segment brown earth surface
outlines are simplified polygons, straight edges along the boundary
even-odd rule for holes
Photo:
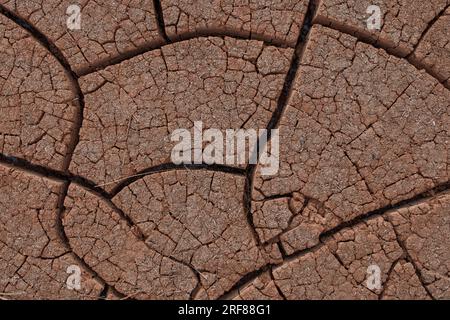
[[[32,1],[0,0],[0,299],[428,299],[450,299],[450,0],[383,0],[301,0],[244,1],[206,0],[129,1],[79,0],[81,30],[68,30],[66,9],[74,1]],[[260,163],[178,165],[171,162],[171,133],[180,128],[192,128],[195,122],[203,121],[203,129],[279,129],[279,172],[263,176]],[[382,15],[381,30],[367,30],[368,5],[379,5]],[[380,269],[380,287],[368,285],[368,268],[374,266]],[[69,287],[70,267],[80,268],[80,288]]]

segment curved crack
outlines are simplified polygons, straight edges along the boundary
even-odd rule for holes
[[[248,273],[242,277],[228,290],[217,299],[218,300],[229,300],[238,290],[254,280],[262,274],[267,271],[270,270],[273,265],[271,264],[267,264],[262,267],[258,269]]]
[[[32,163],[24,159],[11,156],[7,156],[0,153],[0,164],[18,169],[25,172],[28,172],[35,175],[45,177],[54,180],[73,183],[83,187],[84,188],[100,195],[104,198],[109,199],[111,198],[111,195],[103,189],[99,187],[92,181],[86,178],[76,175],[74,175],[67,171],[61,171],[50,168]]]
[[[422,33],[419,39],[415,45],[412,51],[407,57],[407,59],[412,58],[416,50],[420,44],[421,42],[432,28],[437,21],[443,16],[448,8],[450,8],[450,5],[448,5],[442,9],[428,24],[424,31]]]
[[[76,121],[74,125],[76,129],[69,146],[69,151],[64,161],[63,172],[32,164],[25,160],[0,154],[0,162],[36,174],[64,181],[58,204],[58,230],[62,240],[70,251],[81,264],[103,283],[104,287],[101,296],[105,295],[109,289],[119,296],[125,297],[103,280],[77,255],[72,250],[62,225],[62,216],[64,212],[64,203],[70,183],[75,183],[98,195],[112,205],[110,199],[124,188],[139,179],[139,176],[128,178],[115,187],[110,194],[97,186],[92,182],[82,177],[71,175],[68,171],[74,150],[79,140],[79,132],[83,119],[84,97],[78,82],[78,78],[96,71],[132,58],[136,56],[169,44],[170,39],[165,34],[165,42],[155,42],[100,62],[93,66],[74,72],[60,50],[43,34],[36,28],[17,15],[0,4],[0,13],[26,30],[53,55],[65,70],[74,89],[76,103],[79,107]],[[270,130],[276,128],[285,110],[309,35],[312,25],[316,23],[324,26],[355,37],[360,41],[385,50],[389,54],[406,60],[419,70],[425,70],[429,75],[438,80],[438,76],[421,63],[413,60],[410,56],[403,57],[394,50],[375,44],[372,38],[354,32],[349,28],[343,25],[328,26],[324,21],[313,21],[317,9],[318,1],[310,0],[308,9],[296,47],[289,71],[286,77],[282,92],[277,103],[277,107],[270,120],[267,127],[270,141]],[[245,170],[223,166],[212,165],[194,165],[190,167],[185,165],[163,164],[139,172],[142,176],[157,172],[180,169],[205,170],[219,171],[246,176],[244,199],[244,207],[253,230],[255,233],[251,211],[251,194],[256,165],[249,165]],[[412,198],[390,206],[384,207],[353,219],[321,234],[320,239],[334,235],[342,229],[356,225],[374,216],[381,216],[390,211],[427,199],[435,193],[446,192],[450,187],[450,183],[447,182]],[[188,33],[176,36],[176,42],[204,36],[225,36],[263,41],[269,45],[286,47],[281,43],[253,34],[249,36],[232,30],[206,30],[193,33]],[[256,278],[264,272],[284,263],[277,264],[267,264],[261,268],[245,275],[228,291],[221,298],[226,296],[232,291],[237,289],[242,285]],[[288,255],[284,254],[284,258],[289,260],[319,248],[323,244],[319,243],[315,246]],[[157,13],[159,25],[165,33],[162,11],[161,15]],[[408,262],[412,263],[422,283],[423,282],[419,272],[413,260],[409,257]],[[154,4],[156,13],[161,4],[155,0]],[[432,22],[422,35],[421,39],[431,27]],[[198,277],[198,271],[187,265],[192,270]],[[128,216],[127,221],[135,225]],[[424,287],[428,294],[433,298],[425,286]],[[448,90],[450,88],[440,81]],[[399,241],[406,254],[407,252]]]
[[[368,33],[360,32],[351,27],[339,22],[334,20],[332,21],[328,19],[318,18],[313,21],[313,24],[315,24],[323,26],[327,28],[341,32],[341,33],[349,35],[355,38],[360,42],[370,45],[378,49],[382,49],[390,55],[407,61],[418,70],[423,70],[429,75],[443,85],[446,89],[450,90],[450,85],[446,84],[446,79],[442,80],[442,77],[425,64],[415,59],[410,55],[406,56],[394,48],[390,47],[389,43],[379,43],[377,39],[375,39]]]
[[[266,144],[270,141],[272,130],[277,127],[283,115],[292,92],[295,80],[309,37],[313,21],[321,1],[315,0],[309,0],[308,7],[305,17],[295,49],[294,53],[288,73],[286,75],[282,90],[277,102],[277,106],[266,128],[267,130],[267,139]],[[256,164],[251,164],[247,166],[246,175],[244,197],[244,207],[249,225],[251,226],[253,234],[258,244],[260,244],[259,236],[257,235],[253,221],[251,206],[253,185],[257,166]],[[259,140],[256,145],[257,151],[257,156],[258,160],[261,154],[264,149],[265,145],[259,145]]]
[[[324,232],[319,237],[319,242],[314,246],[304,249],[299,250],[290,254],[287,254],[281,250],[283,261],[279,263],[269,263],[257,270],[249,273],[245,275],[233,285],[231,289],[224,293],[219,299],[220,300],[226,299],[229,296],[244,285],[254,280],[263,273],[268,270],[281,266],[287,262],[291,261],[319,249],[324,246],[324,240],[336,234],[346,228],[350,228],[365,222],[374,217],[380,216],[384,217],[387,213],[411,206],[426,202],[440,195],[449,193],[450,189],[450,182],[449,182],[420,194],[411,199],[402,201],[396,205],[392,205],[373,211],[349,221],[345,222],[334,228]],[[395,228],[393,228],[400,246],[403,250],[406,256],[406,260],[414,266],[416,274],[429,295],[434,299],[426,288],[422,276],[415,263],[409,255],[404,246],[398,238]]]
[[[119,215],[121,219],[125,221],[130,229],[132,230],[134,235],[141,241],[145,244],[145,246],[151,250],[156,252],[162,256],[171,260],[176,263],[183,265],[191,270],[194,275],[196,276],[197,280],[197,286],[193,290],[190,295],[191,301],[195,295],[201,288],[201,273],[191,264],[183,261],[171,256],[167,256],[157,250],[149,245],[146,240],[144,233],[139,226],[135,223],[131,217],[118,207],[109,199],[103,199],[104,202],[115,212]]]
[[[77,113],[73,122],[73,126],[72,130],[73,134],[68,145],[66,155],[63,164],[63,170],[68,171],[73,154],[79,139],[79,133],[83,122],[84,100],[84,96],[78,81],[78,77],[70,65],[68,61],[56,45],[39,30],[25,19],[0,4],[0,13],[24,29],[52,55],[64,69],[70,83],[71,83],[73,92],[75,97],[72,102],[73,104],[77,106]]]
[[[387,219],[391,224],[396,237],[398,243],[402,249],[404,253],[405,257],[404,257],[407,262],[411,263],[411,265],[412,265],[416,275],[420,282],[422,286],[431,300],[436,300],[434,296],[433,296],[428,288],[425,283],[422,273],[416,263],[412,258],[408,251],[404,242],[401,238],[392,222],[391,222],[388,217]]]
[[[359,216],[351,220],[344,222],[337,226],[327,231],[323,232],[320,236],[321,241],[323,239],[331,236],[346,228],[352,227],[371,218],[378,216],[382,216],[386,213],[394,210],[398,210],[404,208],[429,200],[436,196],[438,194],[445,193],[450,190],[450,182],[446,182],[426,191],[419,194],[411,198],[401,201],[394,205],[388,205],[384,207],[369,212]]]
[[[113,182],[121,182],[115,186],[110,193],[111,198],[115,196],[119,193],[126,187],[144,177],[151,174],[164,172],[176,170],[203,170],[215,172],[221,172],[241,176],[245,175],[245,169],[223,165],[217,164],[181,164],[179,165],[171,162],[154,166],[143,170],[134,175],[120,179]],[[111,183],[101,184],[100,186],[106,185]]]
[[[180,42],[203,37],[222,37],[220,38],[228,37],[237,39],[262,41],[266,46],[273,46],[281,48],[293,48],[280,41],[277,41],[265,36],[254,34],[248,35],[239,31],[230,29],[211,29],[198,30],[194,32],[188,32],[180,34],[167,40],[155,40],[141,46],[119,54],[115,56],[104,59],[85,67],[84,67],[74,71],[78,78],[88,75],[95,72],[131,59],[142,54],[155,50],[160,49],[165,46]]]
[[[58,211],[57,215],[56,228],[64,246],[67,248],[77,261],[79,264],[101,282],[104,287],[99,297],[103,299],[103,293],[105,297],[108,289],[117,296],[125,299],[126,295],[118,291],[112,285],[108,283],[85,262],[80,256],[76,254],[71,246],[63,225],[62,221],[65,210],[64,204],[70,184],[70,182],[65,182],[61,188],[58,202],[57,211]]]
[[[69,169],[74,151],[79,141],[79,134],[82,126],[84,106],[84,96],[78,81],[78,77],[65,57],[55,44],[48,39],[44,34],[25,19],[0,4],[0,13],[24,29],[38,42],[55,58],[65,71],[67,77],[72,86],[73,93],[75,97],[71,103],[78,107],[73,124],[72,133],[62,167],[64,172],[61,172],[40,166],[34,165],[22,159],[0,155],[0,161],[42,175],[65,181],[60,191],[57,209],[57,217],[56,226],[61,242],[70,252],[77,261],[90,273],[101,282],[105,290],[108,286],[113,293],[120,297],[126,297],[111,286],[86,264],[82,258],[76,254],[71,247],[62,224],[62,216],[64,212],[64,203],[71,180],[78,181],[82,184],[92,187],[106,197],[108,197],[107,193],[95,187],[86,179],[79,177],[70,176]]]

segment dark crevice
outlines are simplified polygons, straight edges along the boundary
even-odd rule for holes
[[[419,268],[414,260],[410,255],[403,240],[401,238],[392,222],[391,222],[388,217],[387,220],[391,223],[399,245],[403,251],[405,256],[405,260],[411,264],[412,265],[416,275],[422,286],[431,300],[436,300],[434,296],[433,296],[428,288],[421,272]]]
[[[84,116],[84,112],[85,104],[84,95],[82,92],[78,82],[76,82],[76,88],[78,99],[78,105],[79,107],[77,111],[77,117],[74,123],[74,128],[72,136],[70,141],[68,145],[67,156],[65,157],[63,167],[66,172],[70,171],[69,170],[73,155],[78,144],[80,139],[80,132],[82,127]]]
[[[393,211],[412,206],[435,197],[438,193],[445,193],[450,190],[450,182],[446,182],[431,189],[421,193],[413,197],[399,202],[395,204],[391,204],[386,206],[359,216],[351,220],[344,222],[337,226],[325,232],[320,235],[320,239],[321,241],[337,233],[343,229],[354,226],[369,219],[374,217],[381,216],[388,212]]]
[[[419,39],[415,45],[412,52],[405,58],[418,69],[424,69],[428,73],[435,78],[445,87],[450,90],[449,78],[439,73],[439,71],[435,71],[434,65],[427,65],[424,61],[419,59],[415,54],[417,49],[420,45],[422,41],[425,37],[430,31],[438,20],[445,15],[448,8],[450,8],[450,5],[448,5],[440,11],[427,26],[427,27],[421,35]]]
[[[252,197],[253,183],[256,167],[256,165],[251,164],[247,167],[247,171],[245,177],[243,201],[244,212],[247,220],[247,223],[250,228],[253,237],[257,245],[261,245],[260,239],[256,231],[256,227],[254,224],[252,212]]]
[[[92,181],[80,176],[73,175],[70,173],[63,172],[39,165],[31,163],[27,160],[15,157],[0,154],[0,164],[20,170],[31,174],[48,178],[52,180],[62,181],[67,182],[71,182],[78,185],[107,199],[111,199],[111,195],[103,189],[99,187]]]
[[[277,128],[284,112],[291,94],[297,73],[299,67],[306,47],[312,26],[312,22],[317,10],[317,1],[311,0],[308,5],[308,9],[305,18],[295,49],[294,55],[281,92],[277,102],[277,106],[267,126],[268,134],[268,140],[270,140],[271,134],[271,130]]]
[[[279,287],[277,284],[273,274],[273,270],[274,269],[270,268],[269,273],[271,280],[272,280],[275,287],[278,293],[283,300],[288,300],[284,293],[283,292]]]
[[[407,59],[411,58],[414,54],[416,50],[420,44],[422,40],[423,40],[430,30],[434,25],[445,13],[448,8],[450,8],[450,5],[447,5],[430,21],[425,29],[422,33],[419,39],[415,45],[414,46],[413,50],[407,57]]]
[[[158,0],[153,0],[154,11],[156,16],[158,27],[158,31],[160,35],[164,40],[166,43],[170,43],[171,41],[167,35],[166,32],[164,18],[161,2]]]
[[[293,197],[293,193],[287,193],[285,194],[277,194],[266,196],[265,195],[264,199],[260,201],[262,202],[274,200],[281,199],[291,199]]]
[[[71,67],[69,63],[57,46],[50,40],[39,30],[25,19],[0,4],[0,13],[24,29],[48,51],[59,63],[64,69],[70,83],[71,83],[73,92],[76,97],[71,101],[77,108],[77,112],[76,117],[73,122],[72,135],[68,146],[67,151],[63,164],[63,170],[67,172],[75,149],[79,141],[79,133],[82,125],[84,108],[85,104],[84,100],[84,96],[78,81],[78,77]]]
[[[125,188],[131,184],[143,178],[148,175],[158,173],[166,172],[176,170],[201,170],[215,172],[221,172],[234,175],[245,176],[245,169],[223,165],[217,164],[183,164],[165,163],[148,168],[141,171],[130,177],[124,179],[118,184],[114,187],[110,193],[111,197],[115,196],[119,193]]]
[[[40,165],[32,163],[24,159],[5,155],[0,153],[0,164],[20,170],[31,174],[48,178],[52,180],[71,182],[82,187],[87,190],[100,196],[108,200],[110,200],[126,187],[136,181],[150,174],[159,173],[177,170],[201,170],[213,172],[220,172],[234,175],[243,176],[245,175],[245,169],[223,165],[214,164],[210,165],[206,164],[186,164],[178,165],[171,163],[163,164],[148,168],[130,177],[126,178],[114,188],[110,193],[97,184],[93,181],[81,176],[75,175],[69,172],[64,172]]]
[[[135,57],[146,53],[153,50],[162,48],[164,45],[168,45],[162,40],[154,40],[140,47],[132,49],[126,52],[117,55],[112,57],[101,59],[96,62],[89,65],[90,66],[80,68],[74,71],[78,77],[82,77],[106,68],[120,63],[124,61],[129,60]]]
[[[305,255],[316,251],[320,249],[324,244],[320,243],[312,247],[300,250],[291,254],[292,255],[287,255],[283,254],[283,260],[278,263],[269,263],[254,271],[250,272],[245,275],[233,285],[231,289],[226,291],[218,300],[226,300],[231,294],[247,284],[250,283],[267,271],[273,270],[275,268],[279,267],[288,262]]]
[[[108,288],[113,293],[117,296],[121,298],[125,297],[125,295],[118,291],[111,285],[109,284],[92,269],[81,257],[76,254],[71,246],[63,225],[63,217],[66,209],[64,205],[67,195],[70,184],[70,182],[65,182],[62,186],[60,191],[59,196],[57,207],[56,229],[61,240],[64,245],[70,252],[77,262],[82,268],[86,270],[104,286],[102,293]],[[99,297],[102,297],[101,293]]]
[[[404,59],[418,70],[423,70],[430,76],[436,80],[450,91],[450,85],[447,84],[445,79],[431,68],[422,62],[416,59],[412,56],[394,46],[392,42],[388,40],[381,41],[380,39],[375,39],[370,32],[364,32],[357,30],[350,26],[344,24],[337,21],[333,21],[319,17],[314,22],[314,23],[325,27],[351,36],[355,38],[360,42],[370,45],[378,49],[382,49],[390,55],[400,59]]]
[[[277,245],[279,250],[282,257],[287,257],[289,256],[281,242],[277,242]]]
[[[0,13],[24,29],[30,34],[57,59],[60,64],[67,70],[71,70],[71,67],[66,59],[61,52],[44,34],[25,19],[19,16],[19,15],[5,7],[4,5],[0,4]]]
[[[385,295],[385,291],[388,283],[390,279],[394,269],[396,266],[400,261],[405,259],[405,252],[401,257],[395,260],[391,265],[387,273],[386,278],[382,286],[381,292],[378,295],[378,300],[383,300],[383,299]]]
[[[278,286],[275,281],[272,270],[275,265],[267,264],[259,269],[249,273],[244,276],[237,282],[233,286],[233,287],[228,290],[217,299],[220,300],[231,300],[240,294],[241,290],[248,286],[255,280],[262,275],[267,272],[269,275],[278,293],[283,300],[288,300],[284,294]]]
[[[190,299],[193,300],[195,296],[201,288],[201,275],[199,271],[191,264],[183,261],[172,256],[167,256],[158,250],[152,247],[147,243],[145,234],[138,225],[134,222],[132,218],[110,200],[106,200],[107,203],[111,209],[119,215],[121,219],[125,221],[130,229],[131,229],[133,233],[139,240],[143,242],[148,249],[159,254],[164,257],[174,262],[182,265],[189,268],[196,277],[197,281],[197,285],[190,294]]]
[[[197,278],[197,284],[195,288],[194,288],[190,294],[189,300],[196,300],[196,298],[198,294],[203,287],[202,288],[200,274],[195,272],[195,269],[194,272]]]
[[[248,273],[242,277],[228,290],[217,299],[218,300],[227,300],[231,298],[235,293],[239,291],[239,289],[255,280],[258,277],[271,268],[271,264],[266,264],[268,265],[265,265],[259,269]]]
[[[295,48],[294,45],[289,44],[282,40],[278,39],[262,34],[256,33],[252,33],[240,30],[227,28],[228,27],[209,27],[205,28],[198,28],[194,31],[179,33],[170,37],[172,43],[203,37],[218,37],[223,38],[228,37],[237,39],[242,40],[254,40],[263,42],[267,46],[273,46],[281,48]]]
[[[120,63],[151,51],[154,50],[160,49],[165,46],[180,42],[203,37],[218,37],[223,38],[227,37],[245,40],[256,40],[264,42],[265,45],[270,46],[274,46],[282,48],[286,48],[291,47],[281,42],[255,34],[247,35],[235,30],[210,29],[204,30],[197,30],[194,32],[190,32],[179,34],[171,38],[170,37],[168,42],[161,39],[151,41],[141,46],[119,54],[118,55],[100,60],[95,63],[77,70],[74,72],[80,77],[85,76],[95,72]]]
[[[63,172],[39,165],[30,163],[30,162],[24,159],[6,155],[0,153],[0,164],[4,165],[9,167],[16,168],[23,171],[32,173],[36,175],[45,177],[56,180],[63,181],[69,180],[68,176]]]
[[[281,263],[269,263],[257,270],[244,275],[232,288],[225,293],[222,297],[226,297],[233,291],[238,289],[243,285],[255,279],[265,271],[281,266],[286,263],[305,255],[316,251],[323,247],[326,239],[332,236],[346,228],[350,228],[355,226],[377,216],[384,216],[386,213],[422,203],[442,194],[446,194],[449,193],[450,187],[450,182],[438,186],[432,189],[422,193],[408,200],[404,200],[396,205],[392,205],[379,209],[358,217],[352,220],[345,222],[334,228],[324,232],[320,235],[318,243],[311,247],[299,250],[290,254],[288,254],[282,250],[282,246],[279,245],[283,260]],[[423,279],[414,261],[412,261],[411,257],[404,258],[415,267],[417,275],[423,284]],[[404,246],[402,248],[406,255],[408,254]],[[403,245],[399,242],[400,246]],[[393,228],[395,233],[395,228]]]
[[[100,293],[98,299],[99,300],[106,300],[110,289],[110,286],[107,284],[105,284],[103,289]]]
[[[314,0],[310,0],[302,28],[299,35],[290,67],[286,75],[282,90],[278,99],[276,108],[266,128],[267,130],[267,142],[271,140],[272,129],[277,128],[287,105],[290,96],[293,89],[294,83],[301,60],[308,41],[310,31],[311,31],[313,20],[317,12],[318,6],[318,1]],[[247,220],[252,229],[253,234],[258,244],[260,244],[260,240],[255,230],[253,220],[251,207],[252,197],[252,193],[257,165],[255,164],[251,164],[247,166],[244,196],[244,209],[246,213]],[[259,145],[259,141],[256,146],[257,150],[257,157],[259,158],[265,146]]]
[[[111,291],[119,297],[123,297],[124,295],[111,286],[103,279],[79,256],[74,251],[65,232],[62,220],[65,209],[64,205],[70,183],[78,180],[81,184],[91,185],[85,178],[70,176],[68,172],[73,153],[79,140],[79,133],[82,125],[84,105],[84,96],[78,82],[78,77],[73,71],[69,63],[60,50],[39,30],[27,21],[0,4],[0,13],[24,29],[36,40],[55,58],[65,71],[67,77],[72,86],[75,97],[72,101],[74,105],[78,107],[76,117],[73,122],[72,135],[67,150],[62,167],[63,172],[37,165],[32,164],[26,160],[7,156],[0,154],[0,163],[24,170],[32,173],[62,181],[64,181],[60,191],[57,206],[57,218],[55,224],[56,230],[62,243],[71,254],[80,266],[86,270],[106,288],[109,286]],[[107,198],[107,194],[100,190],[98,191]]]

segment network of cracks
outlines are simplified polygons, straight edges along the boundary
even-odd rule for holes
[[[0,4],[0,110],[0,271],[0,299],[444,299],[450,297],[450,165],[450,45],[449,38],[450,2],[443,0],[421,5],[418,1],[377,1],[384,13],[382,30],[367,31],[364,17],[369,1],[341,3],[334,0],[250,2],[239,6],[223,1],[119,1],[117,8],[105,1],[80,1],[82,29],[70,31],[65,28],[67,1],[38,1],[31,3],[2,0]],[[178,128],[190,128],[195,121],[202,121],[206,128],[233,129],[278,129],[280,137],[280,171],[272,176],[261,175],[259,165],[174,164],[169,160],[173,145],[169,133]],[[67,288],[67,267],[75,265],[82,269],[80,290]],[[375,265],[381,270],[381,287],[367,288],[367,267]]]

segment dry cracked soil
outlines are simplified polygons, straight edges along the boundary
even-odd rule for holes
[[[216,0],[76,0],[0,0],[0,299],[450,299],[450,0],[257,0],[238,1]],[[178,128],[191,128],[196,121],[203,122],[203,129],[279,129],[279,171],[273,175],[262,175],[260,163],[175,165],[171,160],[171,133]],[[368,6],[379,6],[382,20],[380,29],[367,29]],[[81,29],[68,29],[68,7],[76,3],[80,11]],[[79,287],[72,287],[69,280],[79,275]],[[371,286],[368,278],[376,276],[380,285]],[[367,272],[376,265],[378,274]]]

